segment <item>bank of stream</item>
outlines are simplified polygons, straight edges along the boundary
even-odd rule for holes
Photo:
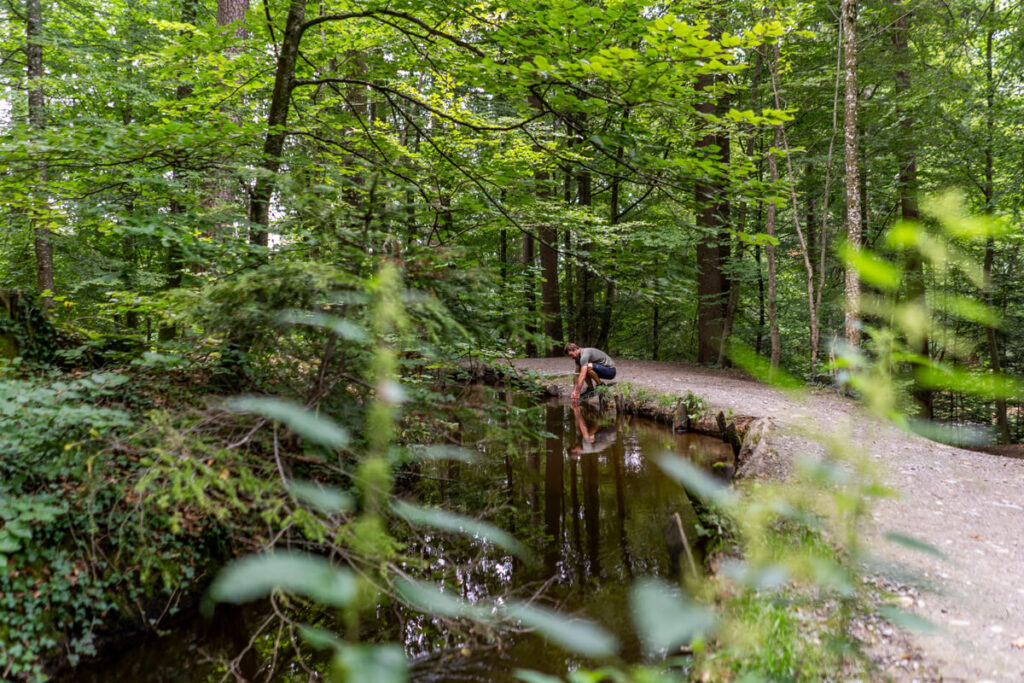
[[[643,659],[628,612],[627,595],[633,579],[643,576],[673,577],[702,561],[702,548],[711,531],[701,528],[685,491],[661,472],[654,460],[666,452],[686,457],[723,479],[730,479],[736,464],[733,446],[721,440],[692,432],[676,433],[671,427],[614,410],[599,412],[593,405],[573,406],[563,399],[552,399],[542,406],[528,405],[526,397],[506,395],[508,414],[476,421],[459,432],[463,446],[475,456],[472,462],[430,460],[419,463],[404,482],[408,495],[422,501],[490,511],[488,516],[533,548],[538,561],[528,564],[502,551],[462,538],[416,531],[405,553],[419,559],[407,563],[408,574],[446,579],[468,601],[516,596],[589,617],[620,638],[626,662]],[[501,680],[522,667],[559,675],[586,663],[531,634],[508,631],[476,631],[390,603],[381,603],[373,618],[364,618],[360,629],[363,639],[400,641],[404,644],[414,680]],[[232,656],[235,647],[223,627],[212,628],[199,617],[109,662],[74,672],[73,681],[185,681],[218,680],[224,672],[222,661]],[[692,547],[693,559],[672,544],[672,523],[676,514]],[[249,606],[244,623],[251,630],[272,615],[269,607]],[[275,628],[259,638],[254,651],[266,657],[258,666],[267,671]],[[299,665],[278,660],[276,679],[308,678]],[[496,437],[518,419],[525,438],[510,440]]]

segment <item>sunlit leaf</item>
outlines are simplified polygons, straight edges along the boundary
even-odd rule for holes
[[[359,325],[343,318],[326,314],[301,311],[293,311],[281,315],[282,321],[287,323],[311,326],[323,328],[333,332],[343,339],[356,343],[361,343],[367,341],[368,337],[366,330]]]
[[[761,381],[781,388],[790,389],[802,388],[805,384],[780,368],[772,369],[769,359],[765,358],[746,345],[733,339],[728,346],[728,355],[735,365]]]
[[[941,297],[937,297],[934,306],[938,310],[989,327],[1002,328],[1001,317],[996,309],[984,303],[968,297],[944,293]]]
[[[978,372],[961,368],[930,366],[920,368],[917,376],[922,385],[930,389],[951,390],[989,399],[1003,398],[1010,399],[1017,399],[1024,396],[1024,383],[1017,379],[1006,375]]]
[[[897,289],[902,281],[903,273],[901,268],[870,251],[853,247],[848,244],[843,244],[840,249],[841,256],[847,264],[855,269],[865,283],[887,291],[893,291]]]
[[[253,413],[282,423],[301,436],[313,442],[329,448],[341,448],[349,442],[348,433],[329,419],[318,415],[303,406],[282,399],[250,396],[233,399],[228,402],[227,408],[233,412]]]
[[[250,555],[230,563],[220,572],[209,589],[209,598],[216,602],[228,602],[237,604],[265,597],[276,589],[304,596],[323,604],[333,606],[345,606],[355,598],[357,590],[356,581],[350,569],[334,566],[326,559],[318,556],[289,551],[277,551],[263,554]]]
[[[618,643],[613,636],[591,622],[580,619],[570,618],[552,610],[524,603],[510,603],[500,610],[508,618],[519,622],[524,626],[535,630],[552,643],[566,650],[589,657],[604,657],[614,654],[618,649]]]
[[[650,652],[670,651],[699,637],[705,637],[713,631],[717,623],[716,615],[706,607],[691,600],[677,588],[657,579],[640,579],[633,584],[630,594],[630,603],[632,618],[639,634]]]
[[[509,533],[489,523],[473,518],[460,515],[436,508],[419,507],[396,499],[392,504],[392,508],[397,515],[414,524],[426,526],[470,536],[496,545],[524,559],[532,559],[529,550]]]

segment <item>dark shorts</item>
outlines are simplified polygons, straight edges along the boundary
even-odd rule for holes
[[[616,375],[616,369],[611,367],[596,363],[592,363],[591,366],[594,371],[598,376],[600,378],[604,380],[612,380]]]

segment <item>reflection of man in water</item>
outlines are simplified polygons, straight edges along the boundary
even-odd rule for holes
[[[577,403],[572,405],[579,441],[567,451],[572,456],[577,457],[583,454],[597,454],[611,446],[617,439],[622,427],[622,419],[621,412],[617,417],[615,427],[597,427],[593,429],[588,426]]]
[[[575,380],[571,400],[575,404],[582,398],[587,398],[596,394],[596,387],[603,384],[602,380],[611,380],[615,378],[616,372],[613,360],[601,350],[590,347],[581,348],[572,342],[565,345],[565,353],[574,360],[577,370],[578,376]],[[581,394],[585,382],[589,389]]]

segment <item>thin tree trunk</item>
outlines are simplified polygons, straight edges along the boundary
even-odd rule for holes
[[[898,185],[902,221],[918,221],[920,216],[917,199],[916,146],[913,136],[914,120],[902,103],[912,98],[910,75],[909,71],[910,59],[908,44],[909,9],[899,0],[892,0],[898,14],[893,26],[892,38],[896,68],[895,77],[897,109],[900,119],[900,134],[896,146],[896,157],[898,165]],[[926,294],[924,264],[921,253],[916,248],[905,251],[904,263],[906,272],[906,300],[926,311]],[[931,392],[916,377],[913,394],[920,416],[930,420],[933,416]],[[929,341],[927,329],[923,329],[911,335],[909,340],[911,349],[926,359],[929,355]]]
[[[180,239],[174,239],[167,247],[165,266],[167,277],[162,288],[169,290],[181,287],[182,281],[182,272],[184,268],[184,258]],[[196,22],[198,0],[182,0],[181,11],[181,23],[193,26]],[[164,342],[174,339],[177,333],[177,328],[173,325],[160,325],[158,329],[158,340]],[[183,82],[176,87],[176,98],[180,101],[185,100],[191,96],[193,89],[191,83]],[[177,197],[173,197],[170,202],[169,211],[173,216],[180,216],[184,211],[184,207]],[[183,170],[175,164],[172,168],[172,176],[176,184],[184,183]],[[182,35],[191,37],[191,31],[185,30]],[[180,225],[180,217],[174,225]]]
[[[659,357],[659,307],[656,301],[653,307],[652,334],[652,360],[658,361]]]
[[[770,366],[773,371],[777,369],[779,365],[781,352],[781,343],[777,319],[777,283],[775,245],[770,241],[766,246],[767,274],[767,311],[770,341]],[[769,186],[774,189],[778,180],[778,169],[776,151],[781,145],[781,126],[777,125],[773,127],[773,150],[768,154],[769,172]],[[768,203],[766,209],[765,231],[769,237],[775,238],[777,207],[773,196]]]
[[[858,108],[856,25],[858,7],[857,0],[841,0],[845,80],[844,125],[847,239],[851,248],[859,248],[861,241],[861,198],[857,112]],[[859,347],[861,338],[860,323],[860,278],[855,266],[847,265],[845,277],[845,321],[844,330],[847,343],[854,347]]]
[[[985,178],[984,183],[985,209],[988,214],[994,212],[994,175],[995,83],[993,75],[993,56],[994,28],[989,28],[986,38],[986,123],[985,146]],[[992,277],[995,255],[995,244],[993,236],[989,236],[986,245],[983,270],[986,288],[985,297],[986,303],[990,306],[994,306],[994,285]],[[1009,443],[1010,439],[1006,399],[1000,398],[995,400],[995,410],[1000,442],[1004,444]],[[991,326],[986,329],[992,372],[996,374],[1001,373],[1001,356],[995,327]],[[990,26],[994,25],[996,8],[994,0],[988,5],[988,18]]]
[[[613,273],[607,277],[598,335],[597,344],[600,348],[607,348],[609,339],[612,316],[616,293],[616,286]],[[609,207],[609,225],[616,226],[621,218],[620,211],[621,180],[617,169],[615,174],[611,179]],[[624,154],[624,147],[620,144],[616,151],[616,168],[621,170]],[[621,132],[625,131],[626,121],[631,111],[627,107],[623,112]]]
[[[31,220],[34,244],[37,291],[43,295],[43,305],[47,310],[52,308],[55,285],[52,238],[53,234],[49,228],[50,218],[49,199],[47,195],[48,169],[46,162],[37,163],[38,187],[32,199]],[[26,50],[29,125],[35,135],[41,137],[47,125],[45,94],[42,82],[44,67],[42,46],[43,22],[41,0],[27,0],[26,11]]]
[[[815,374],[817,362],[819,342],[819,333],[815,295],[815,286],[814,269],[809,247],[800,223],[800,215],[796,192],[796,179],[784,126],[780,124],[775,128],[781,136],[782,147],[785,155],[790,188],[789,193],[791,198],[794,224],[800,245],[806,272],[806,283],[809,312],[810,352],[809,362],[811,375]],[[771,78],[775,108],[781,110],[782,106],[778,90],[777,75],[780,56],[780,50],[777,42],[774,48],[774,58],[771,73]]]
[[[264,144],[261,167],[263,171],[257,179],[250,203],[250,220],[254,225],[251,237],[252,244],[268,246],[268,237],[270,200],[275,184],[275,178],[281,166],[281,160],[286,134],[282,129],[287,123],[292,85],[305,16],[306,0],[291,0],[277,65],[274,86],[268,118],[268,129]]]
[[[522,248],[524,271],[524,289],[526,312],[525,332],[526,336],[525,352],[528,357],[537,356],[536,336],[537,332],[536,319],[536,301],[534,267],[535,261],[535,243],[534,236],[530,233],[524,232],[522,238]]]
[[[595,343],[594,324],[594,283],[591,271],[594,242],[588,241],[581,247],[589,263],[581,263],[576,272],[576,322],[575,341],[581,345],[590,346]],[[581,166],[576,174],[578,205],[589,209],[592,205],[592,177],[589,168]],[[586,119],[581,116],[577,118],[577,139],[582,140]]]
[[[720,367],[725,364],[729,340],[733,333],[734,322],[739,303],[739,288],[734,281],[730,289],[726,309],[723,333],[723,342],[720,346],[717,363]],[[755,63],[751,83],[750,96],[751,108],[757,110],[760,104],[759,99],[759,87],[764,61],[762,52],[758,49],[755,56]],[[747,217],[749,209],[749,203],[745,199],[740,205],[736,226],[737,232],[745,232]],[[748,159],[753,157],[754,147],[757,136],[757,129],[751,126],[746,143],[745,152]],[[737,263],[742,257],[742,246],[737,254]]]

